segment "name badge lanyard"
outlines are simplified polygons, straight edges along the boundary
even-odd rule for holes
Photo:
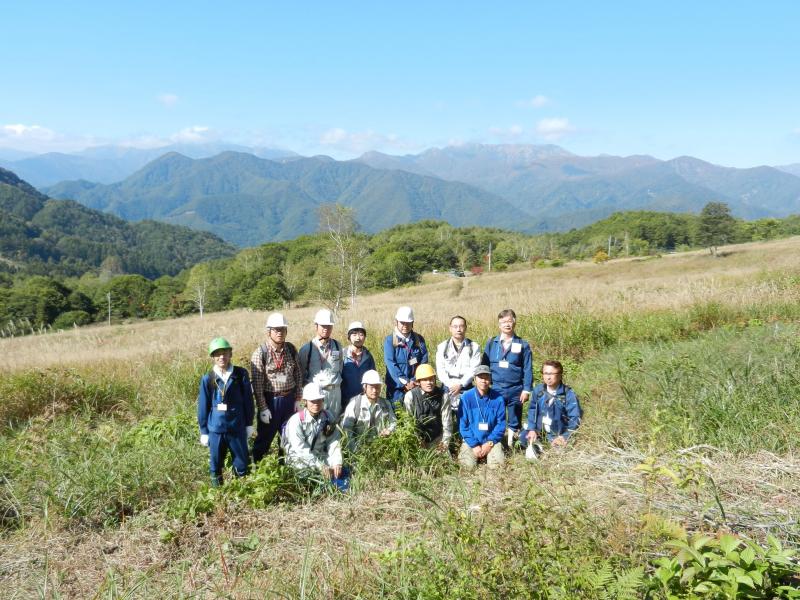
[[[498,337],[498,345],[500,357],[499,356],[500,361],[505,360],[507,356],[510,352],[514,342],[513,341],[513,336],[510,344],[506,350],[502,341]]]
[[[320,356],[321,363],[323,365],[327,362],[330,355],[330,347],[331,343],[329,341],[327,346],[323,346],[321,342],[317,347],[318,352]]]
[[[270,353],[272,357],[275,367],[278,372],[282,371],[283,366],[285,362],[286,357],[286,353],[285,349],[279,356],[274,349],[270,347]]]
[[[227,383],[223,381],[223,385],[221,388],[220,386],[215,372],[214,377],[215,386],[220,395],[220,400],[219,404],[225,404],[225,395],[227,386]],[[232,373],[228,380],[228,384],[231,379],[233,374]]]
[[[476,402],[479,415],[481,419],[480,423],[486,423],[488,428],[488,418],[484,416],[483,412],[481,408],[481,399],[482,397],[478,394],[476,394]]]

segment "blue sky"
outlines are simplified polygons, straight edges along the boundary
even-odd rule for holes
[[[487,2],[311,2],[136,2],[0,2],[2,74],[0,81],[0,147],[36,151],[68,151],[110,142],[151,148],[175,141],[217,140],[289,148],[303,154],[323,153],[345,159],[373,149],[397,155],[454,143],[555,143],[577,154],[648,154],[664,159],[687,154],[720,164],[738,167],[800,163],[800,2],[507,2],[490,9]]]

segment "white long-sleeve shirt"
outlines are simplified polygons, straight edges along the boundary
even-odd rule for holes
[[[362,394],[351,399],[344,412],[342,420],[342,428],[347,436],[349,446],[353,449],[362,436],[372,437],[387,429],[392,432],[396,426],[396,417],[389,401],[384,398],[380,398],[373,404]]]
[[[454,340],[451,338],[437,345],[436,360],[436,372],[438,378],[447,389],[459,383],[463,388],[471,385],[475,368],[481,363],[482,354],[478,343],[465,339],[461,346],[460,351],[456,349]]]
[[[326,411],[321,412],[315,419],[306,408],[302,412],[292,415],[286,425],[283,437],[283,445],[286,452],[286,462],[295,469],[331,467],[343,464],[340,440],[340,433],[329,413],[326,416]],[[331,424],[332,433],[326,437],[324,430],[326,423]]]

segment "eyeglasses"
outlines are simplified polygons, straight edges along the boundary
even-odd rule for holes
[[[542,372],[542,375],[559,375],[562,373],[560,372]]]

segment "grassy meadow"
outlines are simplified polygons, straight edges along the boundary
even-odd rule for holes
[[[793,550],[800,540],[800,238],[725,247],[720,258],[700,252],[455,278],[429,274],[420,285],[364,297],[340,317],[333,336],[343,340],[347,322],[361,319],[368,329],[367,345],[380,363],[382,342],[398,305],[410,304],[431,351],[446,337],[449,318],[458,313],[469,319],[468,336],[482,344],[495,332],[497,311],[510,306],[518,313],[518,333],[532,343],[536,371],[544,358],[557,358],[565,364],[567,381],[581,395],[584,423],[568,449],[549,452],[534,465],[515,454],[502,472],[461,475],[450,460],[419,449],[406,421],[392,438],[374,443],[349,460],[358,467],[349,496],[328,494],[297,480],[274,460],[264,460],[256,472],[217,491],[208,488],[207,449],[200,447],[194,414],[198,379],[210,367],[204,351],[209,339],[220,334],[233,342],[235,363],[249,367],[249,354],[262,339],[266,313],[238,311],[0,340],[4,364],[0,386],[0,596],[10,598],[646,598],[800,598],[800,568]],[[288,339],[299,346],[311,337],[314,306],[284,310],[290,323]]]

